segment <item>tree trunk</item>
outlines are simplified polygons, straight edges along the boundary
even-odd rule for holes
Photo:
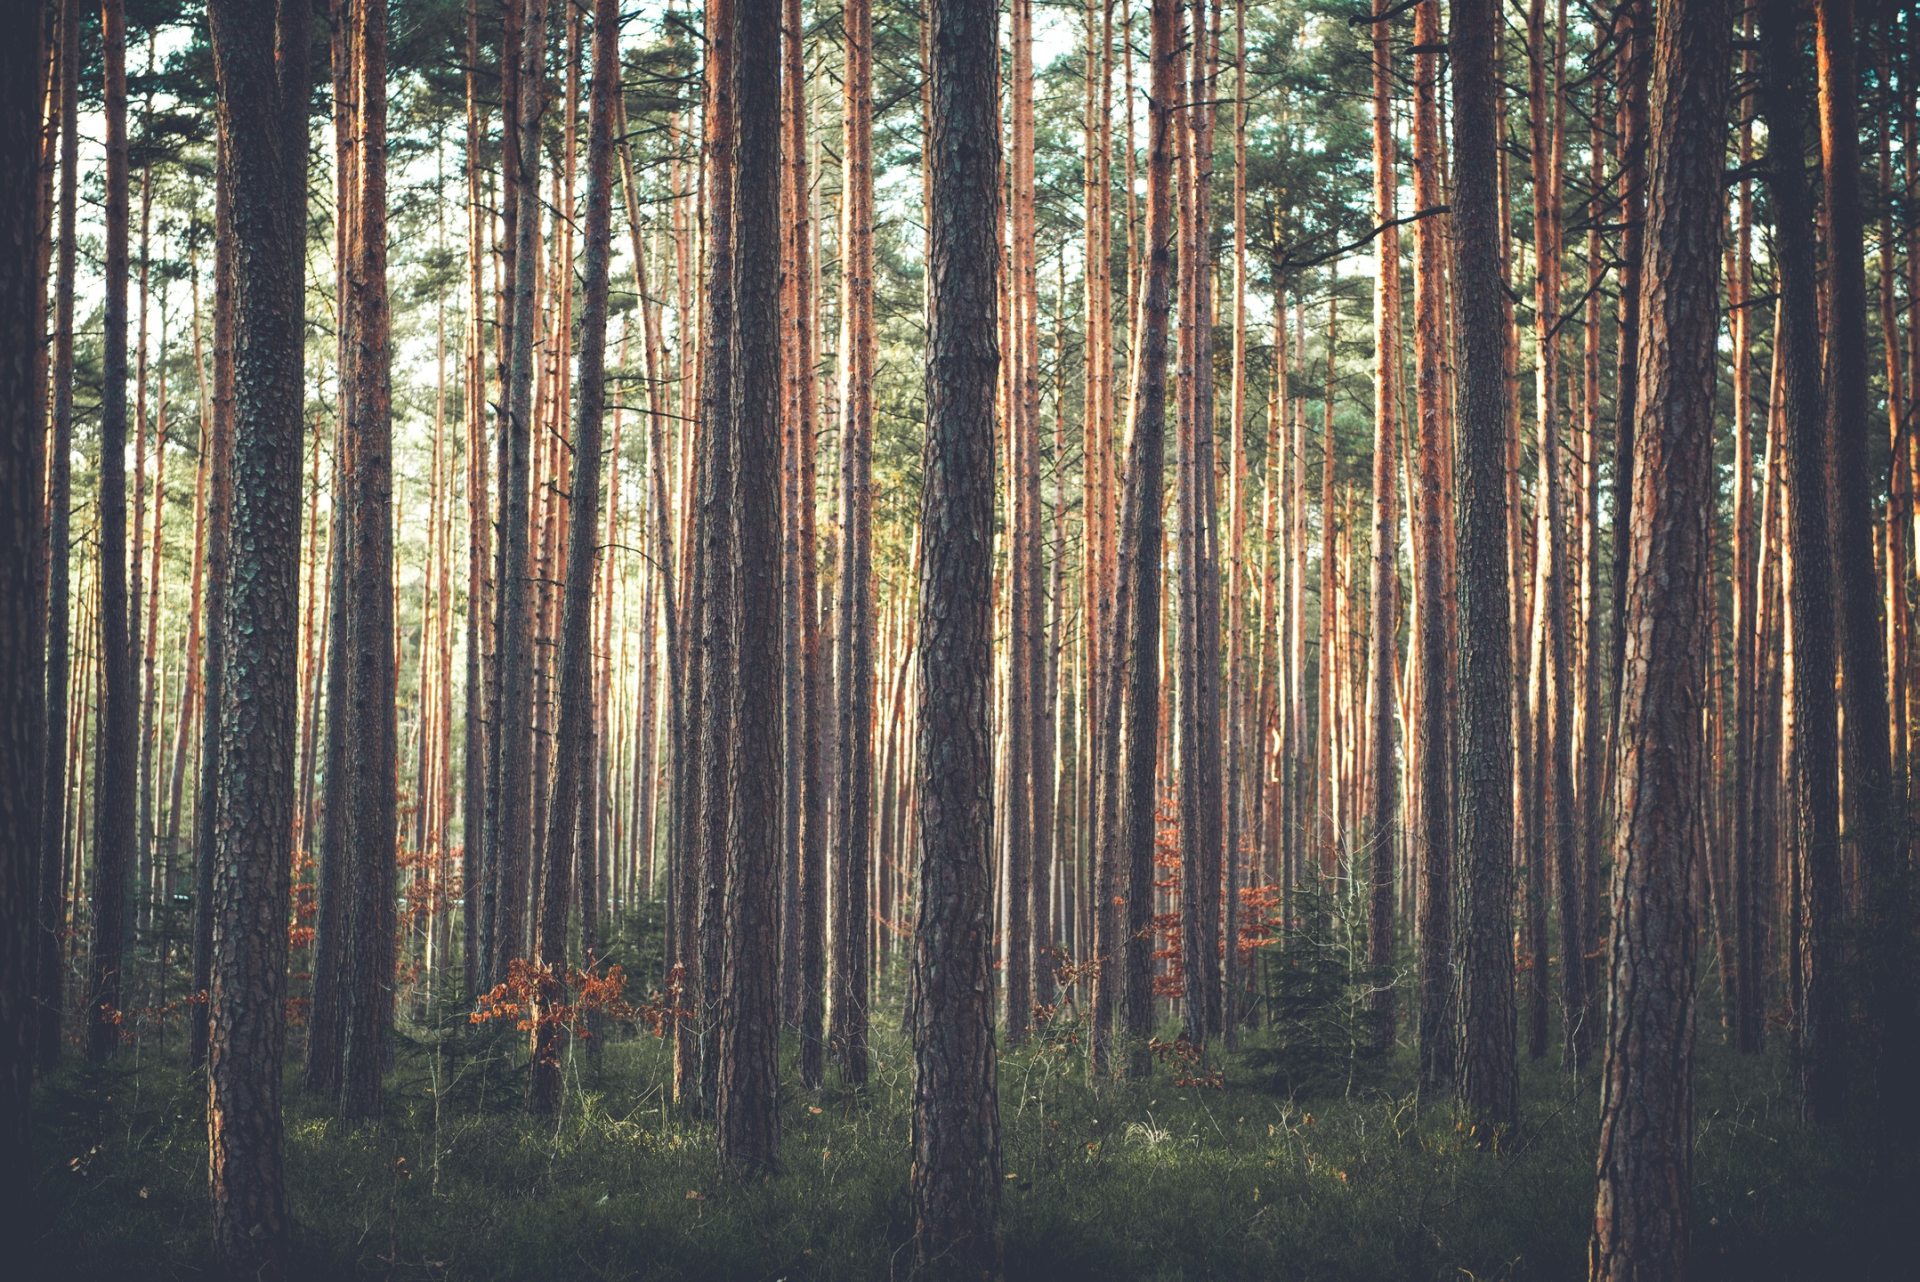
[[[64,978],[62,962],[63,875],[67,813],[68,691],[71,663],[71,460],[73,443],[74,303],[76,259],[79,45],[79,0],[64,0],[59,17],[60,173],[55,294],[52,427],[46,495],[48,548],[45,725],[39,842],[38,926],[34,994],[37,1004],[36,1059],[48,1068],[60,1057]],[[28,79],[19,76],[8,81],[24,91]],[[23,398],[9,397],[6,405],[25,405]]]
[[[1825,412],[1835,480],[1834,562],[1839,576],[1838,632],[1844,695],[1846,832],[1859,857],[1866,895],[1862,959],[1867,980],[1864,1004],[1871,1031],[1876,1154],[1911,1165],[1920,1111],[1908,1089],[1920,1048],[1920,1013],[1914,1006],[1914,889],[1903,797],[1892,770],[1886,658],[1882,646],[1873,526],[1877,479],[1869,465],[1870,399],[1853,0],[1820,0],[1816,7],[1819,122],[1824,178],[1828,321]]]
[[[1787,486],[1788,612],[1791,637],[1793,768],[1796,795],[1793,839],[1799,851],[1801,921],[1796,961],[1802,992],[1797,1046],[1802,1110],[1814,1122],[1838,1122],[1844,1088],[1844,999],[1839,969],[1842,916],[1839,835],[1839,751],[1833,674],[1839,658],[1835,650],[1832,526],[1833,500],[1828,459],[1833,443],[1822,414],[1818,286],[1808,267],[1815,262],[1815,212],[1804,174],[1804,104],[1797,6],[1776,0],[1761,11],[1762,103],[1767,124],[1781,307],[1776,341],[1784,380],[1780,446]]]
[[[994,458],[1001,163],[998,131],[996,10],[990,0],[935,0],[930,17],[931,134],[926,156],[932,182],[928,224],[930,302],[919,619],[917,782],[919,891],[907,1026],[914,1050],[910,1191],[917,1263],[926,1277],[976,1277],[999,1272],[998,1207],[1001,1179],[990,963],[992,791],[990,704],[992,673],[991,601]]]
[[[533,681],[530,520],[533,370],[540,211],[538,187],[548,0],[524,0],[518,43],[508,42],[502,61],[517,62],[515,108],[504,153],[511,158],[514,181],[509,184],[512,240],[509,351],[503,400],[506,408],[502,445],[505,456],[499,507],[500,542],[495,633],[498,673],[498,740],[490,745],[498,785],[497,822],[489,837],[488,865],[494,902],[491,957],[484,982],[503,982],[511,959],[526,956],[527,870],[533,831],[531,824]]]
[[[282,1166],[281,1105],[298,676],[296,667],[303,382],[307,137],[307,5],[291,0],[272,6],[217,0],[210,13],[218,79],[223,188],[229,190],[235,258],[246,266],[235,272],[233,491],[234,571],[225,604],[233,649],[218,711],[221,744],[215,822],[214,933],[210,1011],[208,1141],[214,1248],[222,1270],[234,1276],[278,1276],[288,1265],[290,1228]]]
[[[1708,623],[1700,584],[1707,575],[1713,488],[1713,425],[1726,114],[1730,76],[1731,12],[1725,0],[1676,0],[1660,10],[1654,55],[1654,100],[1662,104],[1650,136],[1648,213],[1634,457],[1624,664],[1614,834],[1613,917],[1608,961],[1609,1007],[1603,1071],[1597,1197],[1588,1271],[1594,1280],[1683,1276],[1687,1254],[1692,1165],[1695,917],[1691,868],[1705,820],[1700,812],[1702,663]]]
[[[125,949],[129,936],[128,895],[134,860],[136,695],[129,623],[125,445],[127,433],[128,148],[126,130],[125,18],[123,0],[107,0],[102,9],[105,73],[106,192],[105,225],[105,327],[100,418],[98,559],[102,678],[96,750],[93,922],[89,972],[88,1055],[97,1062],[112,1057],[119,1043]]]
[[[1455,0],[1451,48],[1454,80],[1453,160],[1454,326],[1459,348],[1460,433],[1458,514],[1459,608],[1459,884],[1458,997],[1460,1036],[1457,1083],[1462,1102],[1483,1146],[1518,1120],[1512,912],[1511,707],[1505,438],[1509,411],[1505,366],[1505,303],[1499,239],[1499,122],[1494,42],[1499,16],[1490,0]]]
[[[1414,531],[1420,607],[1417,643],[1421,693],[1416,733],[1419,774],[1419,970],[1418,1055],[1422,1084],[1433,1088],[1452,1078],[1457,1047],[1452,988],[1453,946],[1452,922],[1453,822],[1451,787],[1452,665],[1447,608],[1445,506],[1450,496],[1444,379],[1446,286],[1441,223],[1429,216],[1414,223],[1414,317],[1418,476]],[[1440,40],[1438,0],[1422,0],[1415,10],[1413,198],[1416,212],[1442,204],[1438,48]]]
[[[1396,1017],[1393,983],[1396,846],[1399,828],[1398,759],[1396,740],[1396,676],[1398,593],[1398,517],[1396,509],[1397,424],[1400,396],[1400,258],[1398,229],[1388,225],[1376,241],[1375,304],[1375,425],[1373,455],[1373,512],[1369,664],[1371,722],[1367,745],[1368,829],[1366,839],[1371,856],[1367,964],[1375,973],[1372,1005],[1378,1047],[1392,1046]],[[1387,0],[1377,0],[1373,30],[1373,139],[1375,216],[1379,224],[1391,224],[1397,215],[1398,157],[1394,133],[1391,25],[1384,17]]]
[[[847,1084],[862,1085],[869,1075],[868,1029],[871,974],[868,885],[870,878],[873,795],[873,617],[871,547],[871,488],[873,349],[872,28],[869,0],[853,0],[847,6],[842,225],[840,546],[834,631],[835,697],[838,719],[837,802],[833,812],[836,876],[833,885],[833,974],[829,1045]]]
[[[535,1114],[550,1114],[558,1110],[561,1091],[560,1061],[568,1032],[543,1003],[566,1004],[566,943],[578,834],[591,832],[593,753],[593,590],[596,570],[609,279],[615,107],[619,90],[619,14],[616,0],[595,0],[593,19],[594,59],[590,110],[582,308],[577,346],[579,389],[575,407],[565,590],[560,641],[559,694],[556,746],[537,922],[538,998],[529,1005],[533,1041],[528,1103]],[[594,851],[580,848],[583,893]]]
[[[780,0],[734,0],[731,76],[739,160],[734,189],[733,326],[730,415],[735,454],[733,611],[737,626],[732,703],[734,734],[728,782],[724,906],[723,1003],[720,1014],[717,1108],[721,1157],[734,1168],[766,1172],[778,1169],[778,940],[780,652],[779,568],[780,362],[779,358],[780,162]]]
[[[41,444],[45,439],[45,279],[19,261],[43,234],[41,184],[21,181],[17,173],[0,198],[0,240],[15,257],[0,278],[0,644],[10,657],[0,678],[0,846],[0,1046],[4,1046],[4,1096],[0,1104],[0,1178],[17,1196],[2,1218],[9,1232],[31,1234],[31,1204],[17,1193],[30,1189],[35,1171],[29,1126],[34,1062],[43,1058],[44,1017],[36,1012],[44,965],[47,808],[41,802],[48,754],[65,752],[62,734],[48,734],[47,703],[41,574]],[[52,8],[42,3],[21,14],[0,57],[0,145],[11,157],[40,153],[50,63],[45,28]],[[62,12],[61,109],[65,139],[72,139],[76,5],[69,3]],[[58,298],[66,319],[70,385],[71,240],[62,249],[65,289]],[[67,161],[62,219],[70,233],[73,189],[72,142],[62,140]],[[64,594],[50,598],[60,616],[68,608]]]

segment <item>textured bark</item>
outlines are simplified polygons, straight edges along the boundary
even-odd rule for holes
[[[871,966],[869,889],[872,839],[874,679],[871,543],[872,496],[871,491],[873,348],[872,28],[869,0],[851,0],[845,11],[847,45],[844,108],[841,325],[840,543],[834,630],[835,698],[838,720],[837,802],[832,816],[835,839],[832,926],[833,950],[829,1047],[848,1084],[864,1084],[870,1071],[868,1041]]]
[[[44,279],[41,272],[42,184],[14,178],[0,196],[0,249],[6,265],[0,272],[0,645],[11,658],[0,669],[0,867],[0,1121],[0,1183],[12,1196],[0,1222],[19,1241],[32,1239],[30,1190],[35,1170],[30,1139],[30,1095],[43,1019],[36,1011],[44,933],[38,927],[46,816],[40,801],[46,755],[64,751],[63,734],[46,735],[46,709],[44,607],[41,600],[41,443],[45,440]],[[0,152],[13,157],[39,154],[50,59],[44,34],[53,7],[41,3],[21,15],[0,55]],[[61,96],[66,129],[70,129],[74,58],[63,56]],[[62,14],[62,45],[67,55],[74,51],[74,4]],[[63,250],[65,315],[71,319],[71,248]],[[71,165],[63,195],[71,229]],[[61,614],[67,607],[62,595],[53,599]]]
[[[593,15],[594,60],[589,125],[582,306],[577,340],[579,388],[575,399],[566,576],[560,641],[558,721],[536,930],[536,959],[546,971],[540,996],[564,1004],[567,927],[578,850],[583,898],[587,898],[593,851],[575,840],[593,824],[593,587],[596,573],[606,362],[615,113],[619,84],[619,14],[616,0],[595,0]],[[536,1001],[529,1009],[534,1026],[528,1101],[531,1112],[549,1115],[558,1109],[561,1091],[560,1061],[568,1032]]]
[[[734,0],[731,74],[739,161],[734,189],[733,332],[729,414],[737,468],[733,507],[735,569],[732,606],[737,625],[732,704],[734,731],[728,786],[717,1114],[721,1157],[738,1170],[771,1171],[779,1167],[778,1058],[778,880],[780,837],[779,749],[781,616],[779,607],[780,457],[779,260],[780,256],[780,0]]]
[[[135,740],[138,713],[129,622],[125,445],[127,437],[128,150],[126,124],[125,17],[123,0],[107,0],[102,9],[105,70],[106,196],[105,223],[105,328],[99,436],[98,525],[98,569],[102,676],[96,748],[93,932],[89,962],[88,1056],[95,1061],[111,1058],[119,1042],[124,956],[130,928],[128,895],[133,872],[136,781]]]
[[[1460,622],[1458,820],[1459,881],[1458,996],[1460,1035],[1457,1081],[1460,1098],[1482,1143],[1491,1143],[1498,1128],[1517,1122],[1516,1026],[1511,918],[1513,888],[1510,791],[1511,741],[1507,507],[1504,446],[1509,409],[1504,364],[1505,307],[1498,227],[1498,106],[1493,43],[1499,16],[1490,0],[1455,0],[1451,48],[1454,82],[1453,315],[1459,362],[1458,588]]]
[[[386,274],[386,138],[387,0],[340,0],[353,5],[350,39],[354,69],[355,123],[360,139],[355,166],[356,189],[347,304],[355,313],[346,373],[356,386],[345,427],[351,438],[346,481],[350,575],[346,595],[346,731],[349,811],[345,821],[346,929],[341,988],[341,1111],[348,1119],[376,1116],[382,1107],[382,1082],[393,1016],[397,817],[396,778],[396,668],[393,609],[393,475],[390,330]]]
[[[998,1207],[1001,1179],[990,963],[992,787],[990,708],[992,677],[991,600],[997,323],[1001,170],[997,94],[997,24],[992,0],[935,0],[929,21],[931,102],[929,239],[930,318],[919,618],[917,776],[919,876],[912,983],[907,1024],[914,1050],[910,1192],[917,1264],[922,1276],[978,1278],[999,1273]]]
[[[42,1066],[51,1066],[60,1055],[64,979],[62,963],[63,875],[67,815],[68,691],[71,662],[71,460],[73,441],[74,311],[77,195],[77,122],[80,0],[64,0],[59,16],[60,173],[54,303],[52,426],[45,497],[47,516],[47,620],[44,698],[46,733],[43,752],[38,879],[38,940],[34,963],[37,1010],[36,1056]],[[26,79],[8,79],[24,92]],[[24,404],[16,398],[9,398],[8,405]]]
[[[1417,643],[1421,691],[1416,735],[1419,771],[1418,909],[1419,965],[1418,1054],[1422,1085],[1436,1087],[1452,1077],[1457,1047],[1452,991],[1453,939],[1452,929],[1453,815],[1450,783],[1453,661],[1448,635],[1446,505],[1449,498],[1444,378],[1446,289],[1441,224],[1425,217],[1414,224],[1414,329],[1418,470],[1414,531],[1420,607]],[[1413,196],[1416,210],[1432,208],[1442,201],[1438,46],[1440,38],[1438,0],[1423,0],[1415,9]]]
[[[1761,25],[1762,109],[1767,125],[1780,295],[1777,345],[1784,383],[1778,443],[1789,495],[1786,508],[1788,626],[1791,637],[1793,842],[1798,851],[1796,974],[1799,1019],[1796,1048],[1802,1111],[1812,1120],[1829,1123],[1839,1120],[1844,1086],[1844,1000],[1839,969],[1843,909],[1839,844],[1839,754],[1835,684],[1833,497],[1828,458],[1833,444],[1822,411],[1818,285],[1810,268],[1815,261],[1815,213],[1804,170],[1804,93],[1797,6],[1776,1],[1763,8]]]
[[[1661,104],[1650,135],[1648,215],[1637,382],[1642,394],[1635,427],[1625,649],[1613,849],[1613,914],[1608,961],[1609,1006],[1603,1072],[1596,1209],[1588,1270],[1594,1279],[1680,1278],[1685,1272],[1692,1177],[1695,910],[1691,867],[1707,821],[1701,810],[1703,661],[1709,624],[1701,584],[1709,569],[1718,288],[1732,15],[1726,0],[1676,0],[1660,10],[1654,53],[1654,100]]]
[[[303,384],[307,137],[306,4],[285,0],[274,6],[216,0],[210,13],[218,83],[223,185],[230,190],[235,292],[234,562],[224,605],[232,641],[218,714],[221,744],[216,800],[208,1109],[209,1168],[214,1247],[222,1271],[231,1276],[275,1277],[288,1267],[289,1236],[280,1121],[298,678],[296,667]]]
[[[1612,663],[1616,744],[1623,678],[1628,560],[1623,541],[1632,519],[1634,436],[1638,398],[1637,366],[1641,316],[1641,288],[1647,173],[1648,97],[1652,0],[1623,0],[1614,13],[1614,37],[1618,45],[1615,70],[1619,115],[1617,131],[1619,207],[1615,219],[1620,225],[1618,347],[1617,351],[1612,529],[1616,532],[1612,584]]]

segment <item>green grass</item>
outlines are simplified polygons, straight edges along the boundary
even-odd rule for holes
[[[458,1029],[436,1053],[422,1041],[401,1042],[384,1122],[355,1130],[332,1120],[288,1078],[287,1161],[301,1278],[885,1278],[905,1274],[909,1058],[895,1028],[879,1029],[874,1083],[865,1094],[800,1091],[790,1063],[782,1105],[784,1174],[768,1181],[736,1183],[718,1170],[710,1128],[686,1121],[665,1099],[666,1047],[650,1037],[621,1039],[570,1060],[564,1115],[536,1123],[521,1110],[525,1052],[509,1029]],[[1340,1091],[1289,1099],[1248,1052],[1225,1059],[1226,1089],[1176,1087],[1163,1067],[1150,1082],[1089,1085],[1073,1048],[1049,1043],[1003,1057],[1000,1069],[1006,1263],[1010,1278],[1512,1279],[1580,1277],[1592,1202],[1596,1095],[1590,1075],[1577,1084],[1551,1060],[1525,1066],[1522,1128],[1494,1156],[1474,1150],[1449,1106],[1416,1096],[1405,1050]],[[35,1219],[47,1277],[194,1277],[208,1273],[203,1089],[169,1050],[147,1049],[140,1067],[68,1068],[41,1086],[37,1099]],[[1735,1279],[1871,1277],[1888,1267],[1887,1225],[1869,1222],[1855,1169],[1836,1140],[1799,1126],[1779,1056],[1748,1062],[1719,1046],[1709,1028],[1699,1051],[1694,1277]]]

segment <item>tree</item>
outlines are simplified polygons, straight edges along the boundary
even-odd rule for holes
[[[42,492],[39,443],[45,436],[45,370],[39,356],[45,323],[44,279],[32,268],[41,231],[40,185],[15,179],[0,196],[0,245],[7,246],[7,264],[0,272],[0,644],[11,658],[0,669],[0,824],[0,993],[0,1038],[6,1065],[0,1086],[0,1183],[15,1194],[3,1220],[9,1231],[30,1234],[28,1191],[34,1179],[29,1110],[33,1072],[42,1032],[35,1006],[42,941],[39,886],[44,838],[41,798],[46,675],[39,572]],[[0,51],[0,148],[13,157],[39,153],[48,69],[44,31],[50,6],[34,5]],[[75,22],[70,4],[62,18],[62,115],[69,132]]]
[[[386,159],[387,0],[339,0],[353,6],[350,28],[357,146],[347,305],[354,313],[346,375],[355,386],[348,404],[347,563],[351,567],[344,620],[347,636],[346,706],[337,710],[347,729],[346,925],[341,998],[341,1110],[350,1119],[378,1114],[393,1014],[397,822],[396,761],[397,742],[393,600],[393,487],[390,318],[387,294]]]
[[[127,437],[128,149],[126,127],[125,13],[123,0],[106,0],[102,9],[105,74],[106,167],[105,332],[100,419],[98,559],[102,677],[95,785],[95,848],[87,1046],[90,1059],[111,1058],[119,1042],[124,958],[130,925],[128,913],[134,858],[136,697],[129,625],[125,446]]]
[[[1221,1024],[1222,982],[1219,952],[1223,806],[1220,677],[1220,605],[1214,487],[1213,286],[1211,255],[1214,35],[1209,32],[1206,0],[1194,0],[1188,95],[1181,114],[1184,130],[1180,249],[1181,303],[1179,442],[1177,461],[1180,524],[1177,545],[1179,588],[1178,744],[1182,858],[1182,956],[1184,1034],[1194,1045],[1203,1045]]]
[[[518,45],[509,42],[502,60],[516,60],[516,114],[506,130],[514,180],[509,186],[512,236],[509,349],[503,400],[505,412],[502,434],[505,466],[500,480],[496,639],[498,693],[497,740],[491,743],[491,767],[497,779],[497,821],[488,837],[489,892],[495,901],[488,980],[504,981],[509,961],[525,955],[526,887],[531,840],[532,642],[530,518],[534,335],[536,320],[540,204],[538,190],[548,0],[523,0]]]
[[[1445,282],[1440,224],[1431,216],[1414,223],[1414,328],[1418,473],[1414,529],[1420,605],[1418,651],[1421,696],[1416,734],[1420,773],[1418,1054],[1423,1085],[1435,1086],[1452,1077],[1456,1047],[1452,993],[1452,814],[1450,785],[1452,667],[1448,629],[1446,513],[1449,445],[1444,417]],[[1416,212],[1436,208],[1442,199],[1438,90],[1439,0],[1423,0],[1415,9],[1415,35],[1413,195]]]
[[[1874,1093],[1878,1152],[1910,1164],[1920,1113],[1907,1087],[1920,1052],[1920,1012],[1915,1006],[1913,935],[1914,886],[1901,787],[1894,771],[1873,526],[1876,479],[1869,464],[1870,421],[1866,303],[1853,0],[1822,0],[1816,7],[1819,123],[1824,179],[1828,320],[1825,412],[1835,480],[1834,562],[1839,571],[1839,627],[1846,733],[1847,831],[1857,845],[1866,891],[1864,950],[1867,1011],[1873,1034]],[[1890,528],[1901,523],[1902,513],[1889,511]],[[1890,600],[1903,607],[1904,583]],[[1890,326],[1883,339],[1891,346],[1897,338]]]
[[[734,0],[731,74],[738,164],[734,189],[733,330],[729,417],[735,451],[733,613],[737,626],[732,690],[733,744],[728,780],[724,905],[723,1004],[720,1011],[717,1109],[722,1159],[739,1168],[767,1172],[778,1168],[778,937],[780,653],[779,567],[780,81],[780,0]]]
[[[1714,381],[1732,13],[1725,0],[1678,0],[1660,10],[1655,44],[1648,194],[1634,451],[1624,668],[1613,847],[1613,915],[1608,954],[1609,1005],[1603,1071],[1597,1197],[1588,1271],[1595,1280],[1682,1276],[1687,1253],[1691,1172],[1695,922],[1692,880],[1694,852],[1707,822],[1702,812],[1701,658],[1708,642],[1705,596],[1697,587],[1707,573],[1713,486]]]
[[[1513,811],[1510,804],[1512,714],[1507,689],[1513,676],[1513,656],[1507,647],[1507,487],[1505,483],[1505,439],[1510,429],[1505,377],[1506,287],[1501,277],[1498,136],[1501,127],[1493,43],[1501,18],[1485,0],[1459,0],[1453,9],[1453,327],[1459,346],[1459,761],[1459,1010],[1459,1099],[1478,1126],[1512,1126],[1520,1112],[1513,1001]]]
[[[916,907],[912,988],[907,1023],[914,1050],[910,1192],[917,1263],[927,1276],[972,1277],[999,1272],[998,1206],[1001,1178],[990,962],[992,789],[990,706],[992,675],[992,548],[997,335],[1001,162],[998,130],[996,6],[989,0],[935,0],[930,15],[931,136],[928,141],[930,326],[926,383],[928,417],[921,510],[917,770],[919,895]]]
[[[225,186],[231,191],[235,258],[234,565],[225,605],[232,638],[219,715],[222,748],[217,788],[208,1107],[209,1172],[215,1252],[224,1271],[234,1276],[277,1276],[288,1266],[289,1226],[283,1173],[280,1105],[298,677],[296,666],[303,383],[308,78],[305,3],[283,0],[274,6],[216,0],[211,9]]]
[[[1462,1103],[1487,1144],[1497,1129],[1517,1122],[1516,1024],[1512,930],[1511,737],[1507,512],[1504,441],[1509,410],[1504,364],[1505,305],[1499,243],[1498,96],[1493,43],[1499,15],[1488,0],[1458,0],[1453,10],[1454,322],[1459,362],[1458,581],[1460,629],[1458,779],[1459,918],[1458,959],[1459,1053],[1456,1082]]]
[[[846,43],[842,225],[843,262],[841,339],[840,540],[834,637],[835,689],[839,753],[834,829],[836,853],[831,934],[834,942],[830,1047],[847,1083],[857,1085],[867,1081],[871,951],[868,924],[873,795],[872,723],[874,706],[871,532],[872,512],[871,476],[874,358],[873,349],[872,25],[870,0],[850,0],[845,9]]]
[[[536,960],[543,971],[536,980],[539,999],[532,1008],[533,1036],[529,1105],[535,1113],[550,1114],[559,1108],[564,1031],[543,1004],[564,1005],[567,932],[576,850],[586,856],[595,818],[586,790],[593,769],[593,586],[596,574],[601,447],[606,384],[605,356],[608,315],[615,108],[619,91],[619,12],[616,0],[595,0],[593,23],[594,53],[589,129],[582,308],[578,336],[579,363],[561,639],[559,703],[556,748],[536,928]]]
[[[1372,719],[1368,734],[1368,844],[1371,854],[1367,964],[1378,974],[1373,1001],[1381,1047],[1392,1045],[1396,1015],[1393,984],[1388,980],[1393,964],[1395,849],[1399,823],[1398,763],[1396,739],[1398,539],[1397,490],[1399,465],[1396,422],[1400,393],[1400,260],[1398,231],[1394,226],[1399,175],[1392,95],[1394,69],[1386,0],[1378,0],[1372,25],[1374,202],[1376,218],[1385,228],[1377,242],[1378,261],[1375,278],[1375,411],[1369,684]]]
[[[1154,779],[1159,713],[1160,561],[1163,538],[1162,504],[1172,221],[1172,122],[1178,37],[1176,0],[1157,0],[1152,9],[1151,76],[1144,280],[1138,294],[1129,405],[1125,476],[1111,632],[1103,645],[1113,662],[1101,689],[1096,725],[1101,756],[1094,776],[1101,790],[1096,806],[1094,846],[1100,865],[1096,891],[1094,1072],[1106,1071],[1108,1050],[1100,1044],[1103,1007],[1110,1012],[1116,991],[1124,991],[1130,1049],[1128,1071],[1141,1072],[1152,1018],[1150,918],[1156,806]]]
[[[52,427],[45,498],[47,521],[47,626],[44,701],[46,733],[42,776],[38,916],[39,942],[35,957],[35,997],[39,1010],[35,1057],[48,1067],[60,1056],[63,990],[61,926],[67,811],[67,738],[70,649],[71,466],[74,404],[74,297],[76,246],[80,0],[63,0],[58,25],[60,168],[55,296]],[[26,78],[11,76],[8,81],[24,90]]]
[[[1815,261],[1814,210],[1804,171],[1804,91],[1799,50],[1799,9],[1789,3],[1770,3],[1761,13],[1762,110],[1767,124],[1780,305],[1776,343],[1781,377],[1782,405],[1778,442],[1787,489],[1787,615],[1792,647],[1793,802],[1802,896],[1797,965],[1800,1002],[1797,1057],[1802,1111],[1814,1122],[1837,1122],[1843,1094],[1844,999],[1840,972],[1841,880],[1839,845],[1839,751],[1833,675],[1837,661],[1834,628],[1833,494],[1828,458],[1832,443],[1822,411],[1818,286],[1808,266]]]

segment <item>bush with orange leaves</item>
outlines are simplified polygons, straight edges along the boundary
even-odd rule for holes
[[[629,1026],[644,1026],[656,1036],[662,1036],[668,1026],[690,1013],[679,1006],[681,995],[676,967],[665,994],[656,990],[637,1004],[626,997],[627,975],[617,963],[602,969],[597,963],[584,968],[570,966],[558,977],[553,967],[524,957],[510,960],[507,979],[482,996],[467,1019],[473,1025],[511,1018],[519,1031],[534,1031],[536,1024],[560,1028],[575,1036],[591,1037],[594,1022],[607,1019]]]

